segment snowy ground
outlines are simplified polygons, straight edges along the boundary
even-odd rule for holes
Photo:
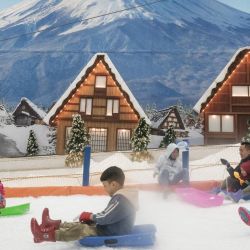
[[[182,202],[175,194],[171,194],[167,200],[162,199],[162,194],[153,192],[140,192],[140,209],[137,214],[136,224],[153,223],[157,226],[156,242],[154,246],[147,249],[160,250],[209,250],[213,249],[217,250],[249,250],[250,228],[242,223],[237,213],[238,206],[243,205],[250,208],[250,203],[246,202],[238,204],[233,204],[229,201],[223,206],[211,208],[199,208]],[[97,212],[102,210],[110,198],[106,196],[91,196],[77,195],[66,197],[47,197],[33,198],[29,197],[20,199],[8,199],[8,204],[11,205],[27,202],[31,202],[31,209],[29,214],[17,217],[1,218],[0,237],[0,249],[11,250],[15,249],[24,250],[56,250],[85,249],[74,242],[65,243],[63,242],[46,242],[38,244],[33,243],[32,235],[30,231],[30,218],[36,217],[40,224],[42,209],[47,206],[50,210],[52,218],[59,218],[65,221],[71,221],[83,210]],[[100,249],[111,249],[102,246]]]
[[[242,202],[235,204],[230,201],[225,201],[223,205],[219,207],[209,208],[201,208],[190,205],[180,200],[173,192],[165,201],[161,193],[140,191],[140,209],[137,214],[136,224],[151,223],[155,224],[157,228],[156,241],[156,245],[147,249],[160,250],[212,250],[245,250],[249,249],[250,228],[241,222],[237,212],[238,206],[244,206],[250,209],[250,202]],[[50,210],[52,218],[59,218],[65,221],[71,221],[83,210],[87,211],[98,212],[104,208],[109,200],[109,196],[92,196],[77,195],[68,197],[11,198],[7,199],[8,206],[29,202],[31,203],[31,209],[29,213],[25,215],[16,217],[0,217],[1,222],[0,233],[0,249],[9,250],[17,249],[22,250],[56,250],[85,249],[76,242],[65,243],[61,242],[53,243],[49,242],[37,244],[33,243],[32,235],[30,231],[30,219],[35,216],[40,223],[43,208],[47,206]],[[221,157],[228,159],[234,166],[239,160],[238,145],[224,146],[216,149],[212,148],[190,148],[190,154],[194,154],[195,160],[190,160],[191,172],[191,180],[201,180],[222,179],[227,176],[223,167],[219,163]],[[114,153],[102,160],[92,162],[91,174],[92,181],[97,186],[99,177],[94,175],[112,164],[123,166],[126,176],[126,183],[151,183],[156,181],[152,176],[154,163],[148,164],[144,162],[139,163],[131,162],[129,158],[119,153]],[[62,185],[81,185],[81,180],[80,176],[77,182],[72,182],[73,178],[69,179],[60,177],[46,178],[37,177],[36,179],[30,178],[33,182],[26,179],[19,180],[18,177],[39,176],[39,174],[55,175],[72,174],[81,173],[81,169],[60,169],[55,169],[20,171],[6,171],[0,172],[0,178],[7,176],[12,176],[14,180],[3,182],[8,186],[27,186],[41,183],[41,185],[52,185],[58,182]],[[100,249],[111,249],[102,246]],[[202,157],[198,157],[199,153]]]

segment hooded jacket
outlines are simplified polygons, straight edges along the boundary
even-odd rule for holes
[[[101,213],[93,214],[93,219],[96,224],[97,231],[98,235],[121,235],[130,233],[134,225],[136,213],[138,209],[138,191],[133,189],[125,188],[119,190],[113,195],[106,208]]]
[[[178,158],[175,160],[170,159],[170,156],[177,147],[178,149],[178,146],[174,143],[170,143],[167,147],[165,154],[161,155],[155,167],[155,174],[158,174],[160,177],[161,173],[165,170],[168,170],[170,180],[173,180],[175,175],[180,173],[182,170],[182,164],[180,160]]]

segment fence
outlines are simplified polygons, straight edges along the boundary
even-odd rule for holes
[[[41,157],[18,158],[4,158],[0,159],[0,178],[6,187],[24,187],[47,186],[81,186],[83,178],[82,175],[82,168],[68,168],[64,166],[65,156],[39,156]],[[131,152],[110,152],[94,153],[91,155],[90,170],[90,185],[100,185],[99,177],[103,170],[109,166],[116,165],[124,169],[127,183],[153,183],[157,182],[153,175],[154,166],[160,155],[164,153],[164,148],[157,150],[148,150],[154,158],[149,162],[133,162],[131,159]],[[221,165],[220,158],[225,158],[235,167],[240,160],[239,152],[239,145],[218,145],[216,146],[200,146],[190,147],[189,154],[189,158],[190,180],[219,180],[224,179],[227,174],[224,166]]]

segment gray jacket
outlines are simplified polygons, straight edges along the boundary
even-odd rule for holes
[[[96,224],[98,235],[121,235],[130,233],[134,225],[136,213],[138,206],[138,191],[131,189],[120,189],[113,195],[106,208],[101,213],[93,214],[93,219]]]

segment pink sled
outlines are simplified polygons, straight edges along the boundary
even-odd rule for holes
[[[187,187],[185,188],[176,188],[175,191],[180,198],[184,201],[197,206],[200,207],[206,208],[210,207],[219,206],[223,204],[224,197],[214,194],[209,193],[205,191],[199,190],[191,187]]]

